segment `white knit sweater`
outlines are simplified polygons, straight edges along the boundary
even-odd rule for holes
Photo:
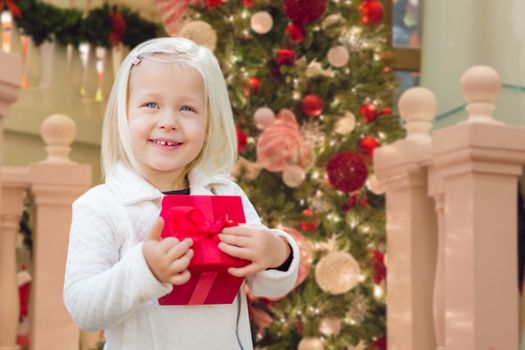
[[[75,322],[84,330],[105,330],[106,341],[105,350],[193,350],[216,349],[222,350],[253,349],[245,292],[243,286],[235,301],[228,305],[174,306],[159,306],[157,299],[171,291],[171,285],[160,283],[154,276],[145,262],[142,251],[142,241],[159,215],[163,194],[119,162],[105,184],[94,187],[74,202],[64,289],[65,304]],[[280,230],[273,230],[279,235],[284,236],[292,247],[293,259],[288,271],[268,270],[260,272],[245,279],[252,293],[259,296],[275,297],[283,295],[290,291],[297,277],[300,255],[297,245],[291,236]],[[224,177],[211,178],[195,170],[189,176],[191,194],[212,195],[211,188],[219,195],[241,195],[247,223],[260,225],[260,220],[255,210],[242,190],[232,181]]]

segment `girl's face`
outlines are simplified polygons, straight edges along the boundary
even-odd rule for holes
[[[202,78],[198,72],[192,68],[180,68],[175,63],[157,61],[153,59],[144,59],[137,65],[133,66],[130,77],[130,88],[128,100],[128,118],[131,136],[131,145],[135,156],[149,181],[159,186],[161,191],[179,188],[184,183],[185,167],[198,156],[205,142],[207,122],[207,115],[205,99],[205,90]]]

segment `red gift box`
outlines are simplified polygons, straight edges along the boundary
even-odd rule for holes
[[[174,285],[172,292],[159,299],[159,305],[191,305],[214,304],[231,304],[235,298],[244,278],[230,275],[227,271],[229,267],[239,267],[246,266],[249,261],[233,257],[219,250],[218,245],[220,241],[218,235],[224,227],[235,226],[239,223],[245,223],[245,217],[240,196],[223,196],[215,195],[211,196],[197,195],[167,195],[163,197],[161,215],[165,222],[161,237],[164,238],[172,236],[182,240],[188,237],[192,238],[194,254],[188,268],[191,274],[190,280],[182,285]]]

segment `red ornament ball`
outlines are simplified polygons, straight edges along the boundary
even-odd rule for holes
[[[374,275],[373,279],[376,284],[380,284],[382,281],[386,279],[387,273],[387,269],[386,265],[384,261],[384,256],[382,252],[376,249],[372,251],[374,264]]]
[[[320,220],[318,216],[313,210],[309,209],[305,209],[302,213],[302,218],[299,225],[302,230],[307,232],[310,231],[316,230],[319,226],[320,224]]]
[[[366,164],[361,156],[348,151],[335,154],[329,161],[326,168],[328,176],[328,179],[331,185],[338,190],[345,192],[354,192],[363,186],[367,179],[368,175],[368,170]]]
[[[373,349],[382,350],[387,350],[387,339],[384,335],[383,337],[377,339],[373,341],[372,346],[375,348]]]
[[[303,41],[305,36],[305,31],[303,27],[302,26],[295,23],[291,23],[286,27],[285,32],[286,34],[289,38],[291,42],[295,43],[299,43]]]
[[[255,77],[251,77],[248,81],[244,88],[244,93],[248,96],[254,94],[252,95],[257,95],[259,91],[261,83],[261,81],[259,78]]]
[[[303,25],[308,24],[314,22],[320,18],[324,13],[326,9],[327,0],[284,0],[284,11],[287,16],[292,20],[298,23]]]
[[[362,105],[359,110],[359,113],[363,116],[364,120],[366,123],[370,123],[374,121],[378,118],[379,114],[374,104],[367,103],[367,104]]]
[[[242,0],[242,3],[245,7],[250,8],[254,6],[254,0]]]
[[[242,131],[237,127],[236,128],[236,133],[238,145],[238,153],[241,153],[245,148],[247,144],[247,134]]]
[[[279,49],[277,52],[277,63],[280,65],[293,65],[295,61],[296,57],[295,53],[292,49],[284,48],[283,49]]]
[[[302,104],[302,108],[305,114],[309,116],[310,117],[317,117],[323,112],[324,106],[323,100],[317,95],[313,94],[309,94],[303,98]]]
[[[373,152],[377,147],[381,146],[381,144],[375,137],[371,136],[366,136],[362,138],[361,138],[359,142],[359,147],[365,154],[369,156],[373,156]]]
[[[384,116],[388,116],[392,114],[392,109],[387,107],[384,108],[380,110],[379,115]]]
[[[365,0],[359,7],[362,15],[361,20],[363,24],[368,25],[372,25],[379,24],[382,20],[384,14],[384,10],[382,4],[375,0]]]
[[[209,8],[214,8],[220,6],[223,2],[223,0],[206,0],[206,7]]]

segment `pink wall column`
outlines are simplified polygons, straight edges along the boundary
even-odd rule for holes
[[[35,202],[36,222],[33,259],[34,273],[30,305],[30,341],[32,350],[47,350],[52,349],[79,350],[79,330],[70,317],[63,303],[63,288],[71,215],[71,206],[73,201],[91,185],[91,170],[89,165],[81,165],[73,163],[67,158],[75,133],[75,125],[70,118],[60,115],[53,115],[45,120],[42,127],[42,135],[47,145],[48,160],[30,166],[31,188]]]
[[[408,91],[400,98],[399,107],[401,115],[406,122],[407,138],[393,144],[377,149],[374,155],[374,164],[377,177],[386,192],[387,222],[387,249],[388,265],[387,320],[388,346],[390,350],[428,350],[436,348],[432,311],[432,301],[436,255],[437,227],[433,201],[427,194],[427,168],[430,161],[430,138],[428,134],[436,107],[435,97],[429,91],[421,88],[415,88]]]
[[[446,350],[495,350],[518,349],[517,225],[516,201],[517,191],[517,178],[525,161],[525,128],[505,125],[492,119],[492,113],[495,107],[494,102],[500,88],[499,77],[495,71],[487,67],[475,67],[468,70],[462,78],[462,93],[466,97],[470,116],[467,122],[433,132],[432,152],[437,175],[443,183],[444,217],[443,224],[445,233],[444,248],[445,277],[444,284]]]
[[[16,282],[15,247],[12,232],[6,232],[2,231],[0,234],[0,348],[6,350],[17,349],[16,342],[18,319],[18,291]],[[0,168],[3,163],[3,150],[4,120],[11,105],[17,100],[20,87],[20,81],[22,74],[22,62],[20,58],[12,54],[0,51]],[[2,199],[2,186],[0,186],[0,199]],[[2,212],[2,204],[3,200],[0,200],[0,212]]]

